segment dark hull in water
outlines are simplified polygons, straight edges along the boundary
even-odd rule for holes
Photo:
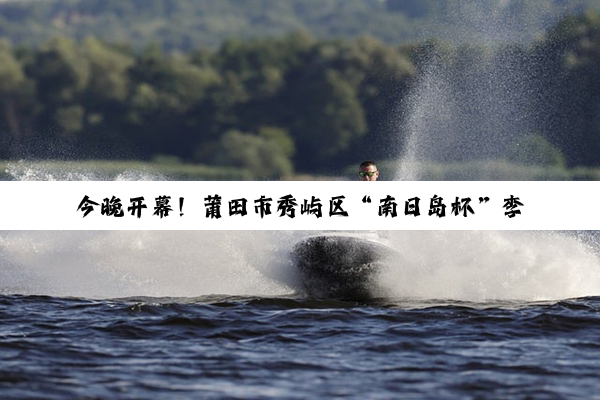
[[[310,296],[318,298],[360,299],[369,299],[381,296],[381,291],[377,282],[377,277],[387,262],[397,256],[396,252],[388,246],[380,242],[359,237],[335,235],[320,235],[305,238],[296,244],[292,251],[292,257],[300,273],[305,291]]]

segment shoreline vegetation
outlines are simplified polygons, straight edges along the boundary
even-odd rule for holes
[[[137,16],[135,4],[148,12],[134,21],[141,27],[165,13],[172,16],[210,15],[213,22],[240,12],[232,1],[168,0],[122,2],[114,0],[49,0],[45,2],[9,2],[0,7],[0,160],[11,160],[110,160],[105,163],[87,162],[111,174],[110,165],[127,165],[128,160],[150,160],[152,164],[138,163],[139,168],[156,167],[181,178],[234,180],[351,176],[344,168],[366,159],[391,160],[410,153],[424,162],[419,179],[596,179],[595,168],[600,168],[600,96],[600,15],[588,0],[562,14],[563,0],[543,2],[555,17],[549,25],[537,24],[535,38],[520,42],[509,36],[504,43],[485,35],[477,37],[476,23],[467,35],[456,30],[451,36],[465,41],[421,38],[393,39],[361,29],[343,29],[324,34],[308,28],[249,37],[232,32],[212,47],[191,40],[189,47],[165,43],[168,34],[157,32],[141,44],[124,34],[125,43],[94,34],[93,27],[122,23],[103,19],[104,15]],[[289,0],[268,11],[276,13],[259,24],[273,24],[279,15],[306,14],[308,27],[333,25],[352,19],[326,19],[337,10],[360,19],[373,13],[396,27],[398,18],[432,23],[443,17],[456,28],[465,25],[465,15],[484,17],[493,9],[499,22],[526,22],[541,11],[530,5],[508,6],[505,1],[465,1],[347,0],[313,1],[314,8],[301,6],[303,1]],[[51,34],[20,42],[18,33],[49,21],[60,25]],[[387,180],[396,174],[397,167],[385,168]],[[267,0],[240,3],[253,10],[252,4],[268,4]],[[480,159],[502,161],[481,163]]]
[[[92,160],[78,161],[62,161],[58,160],[36,161],[18,160],[20,161],[0,161],[0,181],[64,180],[101,181],[124,180],[173,181],[239,181],[272,179],[255,175],[247,169],[182,163],[174,160],[142,161],[135,160],[125,161]],[[473,180],[496,181],[564,181],[568,180],[589,181],[600,181],[600,167],[577,167],[573,168],[518,164],[503,160],[473,161],[461,163],[419,163],[413,166],[419,170],[418,179],[424,181],[454,181]],[[351,165],[339,171],[328,174],[292,174],[276,180],[299,181],[323,181],[356,180],[356,165]],[[383,181],[392,181],[397,179],[399,161],[389,160],[378,162],[379,167],[383,174]]]

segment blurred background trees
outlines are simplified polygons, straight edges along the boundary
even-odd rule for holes
[[[531,110],[540,110],[536,133],[520,132],[528,137],[518,146],[507,142],[505,155],[515,162],[528,161],[526,153],[538,153],[545,164],[600,166],[600,18],[594,1],[572,1],[567,9],[574,13],[546,26],[547,20],[535,19],[544,35],[504,46],[490,62],[487,44],[429,41],[416,37],[416,25],[434,23],[442,14],[451,27],[459,5],[448,1],[342,0],[235,1],[143,0],[43,0],[0,3],[0,135],[0,158],[28,157],[65,158],[150,159],[167,156],[188,162],[246,168],[258,177],[273,179],[296,172],[333,172],[365,158],[390,159],[399,156],[408,134],[400,128],[408,92],[423,73],[427,60],[438,55],[442,67],[456,72],[453,84],[467,87],[473,67],[484,69],[491,62],[505,69],[530,71],[527,80],[539,91],[531,95]],[[474,116],[481,101],[465,93],[460,105]],[[562,1],[548,1],[545,12],[558,15],[566,9]],[[461,7],[481,13],[481,1],[463,1]],[[524,22],[536,13],[523,2],[521,13]],[[462,27],[476,33],[480,26]]]

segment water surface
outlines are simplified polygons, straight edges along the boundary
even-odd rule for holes
[[[40,296],[3,295],[0,299],[0,392],[3,398],[324,398],[338,397],[359,398],[594,398],[598,393],[600,314],[600,297],[590,297],[550,302],[516,302],[506,301],[481,303],[392,299],[383,299],[369,303],[306,299],[299,297],[252,297],[206,296],[195,298],[137,298],[102,300]]]

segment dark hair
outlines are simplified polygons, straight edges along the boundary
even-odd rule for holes
[[[365,161],[360,164],[360,168],[371,166],[376,166],[375,162],[371,161]]]

